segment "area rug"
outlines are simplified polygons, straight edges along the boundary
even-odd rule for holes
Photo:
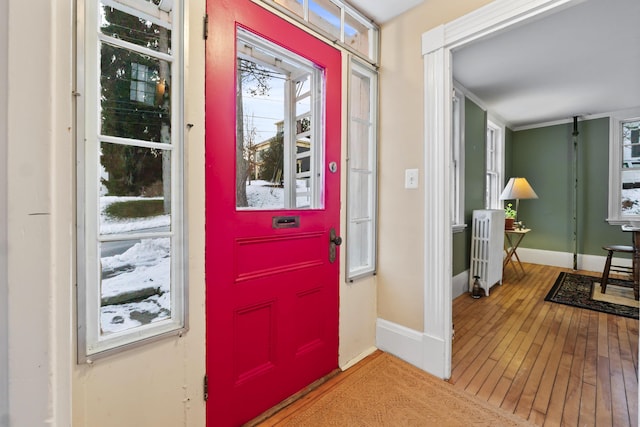
[[[606,295],[600,292],[600,277],[590,276],[565,272],[561,272],[553,286],[544,300],[553,302],[602,312],[616,315],[638,319],[639,317],[638,303],[633,297],[633,282],[613,278],[609,279]]]
[[[457,427],[480,426],[533,426],[529,422],[501,409],[491,406],[485,401],[465,392],[457,390],[454,386],[423,371],[387,353],[382,353],[361,367],[318,398],[291,415],[272,424],[268,422],[260,425],[293,426],[339,426],[343,427],[360,426],[374,427],[379,426],[438,426]]]

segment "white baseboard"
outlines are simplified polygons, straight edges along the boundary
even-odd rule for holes
[[[376,325],[376,346],[381,350],[390,353],[423,370],[423,333],[379,318],[378,317]]]
[[[421,369],[439,378],[447,380],[450,376],[451,370],[451,351],[446,351],[445,346],[446,344],[442,338],[431,336],[423,333],[423,351],[424,357]],[[444,360],[446,356],[449,360]]]
[[[458,274],[452,278],[452,300],[459,296],[465,293],[469,292],[469,269]]]
[[[522,262],[546,265],[567,268],[573,268],[573,254],[564,252],[553,251],[525,248],[518,248],[517,252]],[[583,270],[602,273],[606,259],[606,255],[599,256],[597,255],[588,255],[578,254],[577,261],[577,266],[579,270]],[[624,258],[613,258],[613,263],[625,266],[631,266],[632,260]]]
[[[379,349],[395,356],[433,375],[446,380],[450,375],[450,361],[443,367],[443,361],[447,352],[445,350],[445,343],[441,338],[430,336],[424,333],[378,318],[376,328],[376,344]]]

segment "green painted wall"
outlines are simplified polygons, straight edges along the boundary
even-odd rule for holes
[[[574,249],[573,190],[573,123],[557,125],[519,131],[505,130],[505,183],[512,176],[525,176],[540,198],[520,201],[518,217],[532,230],[521,243],[521,248],[527,248],[572,253]],[[610,225],[606,222],[608,199],[609,118],[578,121],[578,186],[577,245],[579,254],[606,256],[601,247],[606,244],[631,244],[629,233],[622,232],[619,226]],[[484,187],[485,133],[486,113],[474,103],[466,100],[465,107],[465,220],[469,227],[463,232],[453,234],[453,276],[470,268],[470,247],[472,210],[484,208]]]
[[[573,158],[573,123],[558,125],[514,132],[511,144],[511,176],[525,176],[538,195],[540,199],[520,201],[518,217],[532,230],[522,242],[521,247],[573,253],[574,247],[574,228],[573,209],[574,201]],[[577,164],[578,176],[577,193],[578,201],[577,230],[578,254],[606,255],[601,247],[605,244],[630,244],[630,235],[621,231],[620,227],[610,225],[606,222],[608,198],[608,174],[609,118],[578,122],[578,147]]]
[[[464,154],[465,170],[464,184],[465,188],[464,212],[465,222],[468,226],[463,232],[453,233],[452,244],[452,271],[454,276],[468,269],[470,265],[470,249],[472,213],[474,209],[484,209],[485,164],[486,142],[486,112],[467,98],[465,104],[465,150]]]

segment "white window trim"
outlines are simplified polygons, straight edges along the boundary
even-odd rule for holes
[[[622,152],[622,142],[620,128],[622,122],[625,121],[640,119],[640,107],[616,112],[610,114],[609,127],[610,134],[609,141],[609,183],[608,206],[608,213],[607,222],[612,225],[622,225],[627,224],[632,220],[640,220],[640,215],[633,216],[629,215],[623,217],[621,214],[621,176],[623,155]]]
[[[172,44],[174,54],[170,56],[172,81],[171,154],[172,185],[171,232],[172,237],[171,254],[171,318],[112,334],[107,339],[98,339],[98,329],[100,321],[99,258],[97,238],[98,234],[98,186],[94,184],[98,176],[98,153],[100,141],[108,138],[98,138],[100,90],[99,86],[100,38],[98,18],[100,0],[78,1],[78,27],[77,84],[78,92],[77,125],[78,129],[77,150],[78,161],[77,228],[78,239],[77,250],[77,271],[78,283],[77,304],[78,320],[77,341],[78,363],[91,363],[96,359],[169,336],[182,335],[188,328],[188,316],[186,266],[187,255],[186,226],[184,207],[184,165],[183,158],[184,86],[183,67],[184,61],[183,2],[172,7],[172,22],[161,24],[171,30],[174,37]],[[137,15],[150,19],[150,3],[143,0],[103,0],[103,3],[131,14],[137,5],[140,11]],[[161,4],[151,22],[160,23],[169,16]],[[154,56],[164,58],[168,56],[155,52]],[[142,49],[136,45],[133,50]]]
[[[499,199],[502,189],[504,181],[504,156],[505,136],[506,126],[494,117],[489,114],[487,121],[487,129],[493,129],[495,137],[495,150],[494,152],[496,169],[497,181],[499,185],[496,194],[492,198],[495,202],[491,207],[486,199],[485,201],[486,209],[503,209],[503,204]],[[487,140],[487,156],[489,146]]]
[[[465,198],[465,187],[464,183],[465,179],[465,108],[466,97],[464,89],[454,86],[452,97],[452,115],[451,120],[452,124],[451,145],[452,152],[451,179],[451,198],[452,232],[456,233],[464,231],[467,227],[464,216]],[[452,129],[457,121],[458,129]],[[457,167],[454,167],[454,163],[457,163]]]
[[[351,156],[350,141],[348,138],[347,151],[347,220],[346,243],[346,278],[348,282],[352,282],[357,279],[375,274],[377,266],[377,181],[378,177],[377,166],[378,157],[377,152],[378,90],[377,86],[378,82],[378,75],[375,70],[353,57],[349,63],[348,81],[350,86],[351,78],[353,72],[367,76],[371,79],[370,100],[371,111],[370,112],[370,119],[372,124],[369,139],[369,163],[371,166],[371,173],[372,177],[368,200],[371,214],[369,242],[369,246],[367,249],[369,252],[370,266],[355,268],[351,266],[349,255],[349,247],[351,239],[349,237],[349,230],[353,220],[350,215],[350,205],[349,182],[351,174],[350,161]],[[348,106],[349,114],[351,110],[350,88],[348,86],[347,91],[349,95]],[[351,118],[349,118],[348,126],[351,126]]]

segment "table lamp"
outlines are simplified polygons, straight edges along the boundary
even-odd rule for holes
[[[509,180],[500,196],[500,200],[516,200],[516,223],[518,221],[519,199],[537,199],[538,196],[528,182],[526,178],[522,177],[511,177]]]

